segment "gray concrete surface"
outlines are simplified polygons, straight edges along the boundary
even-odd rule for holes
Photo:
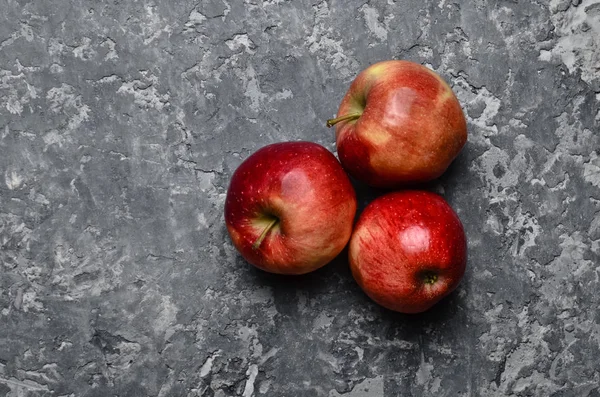
[[[321,396],[325,397],[402,396],[600,396],[600,154],[600,2],[596,0],[508,1],[460,0],[313,1],[259,0],[146,1],[118,0],[104,2],[0,0],[0,396],[154,396]],[[448,173],[429,187],[443,194],[463,219],[470,244],[466,279],[452,296],[424,315],[406,316],[383,310],[368,300],[352,280],[344,256],[312,275],[294,278],[271,276],[250,268],[236,253],[227,237],[222,212],[229,177],[237,165],[258,147],[280,140],[312,140],[335,151],[333,132],[324,127],[354,76],[370,63],[389,58],[408,59],[431,66],[449,81],[463,104],[469,123],[469,142]],[[376,194],[358,186],[362,206]]]

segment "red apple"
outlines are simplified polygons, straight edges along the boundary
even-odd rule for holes
[[[336,138],[338,155],[343,166],[352,176],[372,186],[386,188],[427,181],[437,178],[446,170],[465,144],[467,139],[466,121],[459,102],[449,86],[439,75],[424,66],[408,61],[391,60],[377,63],[365,69],[356,77],[342,101],[336,118],[328,121],[327,126],[336,125]]]
[[[233,174],[225,202],[225,220],[228,231],[235,247],[248,262],[265,271],[281,274],[304,274],[324,266],[340,253],[350,238],[357,205],[355,193],[347,175],[334,155],[321,145],[309,142],[286,142],[273,144],[262,148],[246,159]]]
[[[360,217],[350,241],[349,252],[350,267],[354,278],[367,295],[380,305],[392,310],[405,313],[418,313],[428,309],[455,289],[463,276],[465,270],[467,253],[466,240],[462,224],[457,215],[442,197],[436,194],[424,191],[401,191],[387,194],[376,199],[367,206]]]

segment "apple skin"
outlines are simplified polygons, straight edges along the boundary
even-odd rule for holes
[[[354,278],[369,297],[382,306],[392,310],[404,313],[417,313],[425,311],[453,291],[459,284],[465,272],[467,253],[467,246],[463,226],[456,213],[441,196],[427,191],[408,190],[386,194],[376,199],[367,206],[359,218],[350,241],[349,250],[350,267]]]
[[[461,106],[448,84],[438,74],[423,66],[409,61],[391,60],[374,64],[362,71],[352,83],[340,105],[337,117],[354,114],[361,117],[337,122],[336,127],[336,139],[338,155],[343,166],[353,177],[375,187],[388,188],[429,181],[442,175],[467,142],[467,125]],[[335,120],[328,120],[328,126],[333,125]]]
[[[269,145],[260,149],[246,159],[236,170],[231,179],[225,202],[225,223],[234,246],[248,262],[265,271],[280,274],[304,274],[324,266],[340,253],[347,244],[351,235],[357,204],[355,192],[347,175],[334,155],[322,146],[311,142],[284,142]],[[268,232],[256,248],[257,242],[271,221],[279,220]]]

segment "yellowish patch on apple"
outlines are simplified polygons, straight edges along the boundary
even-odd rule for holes
[[[434,76],[450,94],[451,96],[452,94],[452,90],[449,84],[437,73],[429,69],[428,70],[432,76]]]
[[[399,152],[394,153],[393,149],[389,149],[384,151],[382,150],[372,152],[370,158],[370,165],[375,169],[386,169],[392,172],[404,173],[403,167],[405,166],[404,162],[399,160],[399,159],[402,154]]]
[[[378,146],[386,144],[391,138],[391,135],[386,131],[382,129],[376,128],[372,130],[370,130],[366,133],[366,137],[369,141]]]
[[[372,239],[372,232],[366,227],[362,227],[364,228],[358,228],[354,231],[354,235],[353,238],[357,241],[369,243]]]
[[[385,74],[386,70],[388,67],[387,63],[381,62],[373,65],[368,68],[368,74],[374,77],[379,77]]]
[[[454,96],[453,92],[450,90],[443,90],[438,96],[436,100],[436,105],[439,106],[443,105],[447,100],[450,100],[455,97]]]

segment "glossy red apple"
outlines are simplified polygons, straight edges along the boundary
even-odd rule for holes
[[[453,291],[458,285],[465,271],[467,252],[466,239],[461,221],[453,210],[441,196],[430,192],[409,190],[387,194],[376,199],[367,206],[361,215],[350,240],[349,253],[350,265],[354,278],[367,295],[380,305],[392,310],[405,313],[416,313],[425,311]]]
[[[245,160],[236,170],[232,176],[225,204],[225,220],[228,231],[235,247],[248,262],[266,271],[281,274],[303,274],[324,266],[342,251],[350,237],[357,205],[355,193],[347,175],[334,155],[321,145],[309,142],[284,142],[263,147]]]
[[[408,61],[391,60],[374,64],[364,70],[356,77],[342,101],[336,118],[328,121],[327,126],[336,125],[336,138],[338,155],[343,166],[352,176],[372,186],[387,188],[428,181],[438,177],[446,170],[465,144],[467,139],[466,121],[459,102],[449,86],[439,75],[424,66]]]

